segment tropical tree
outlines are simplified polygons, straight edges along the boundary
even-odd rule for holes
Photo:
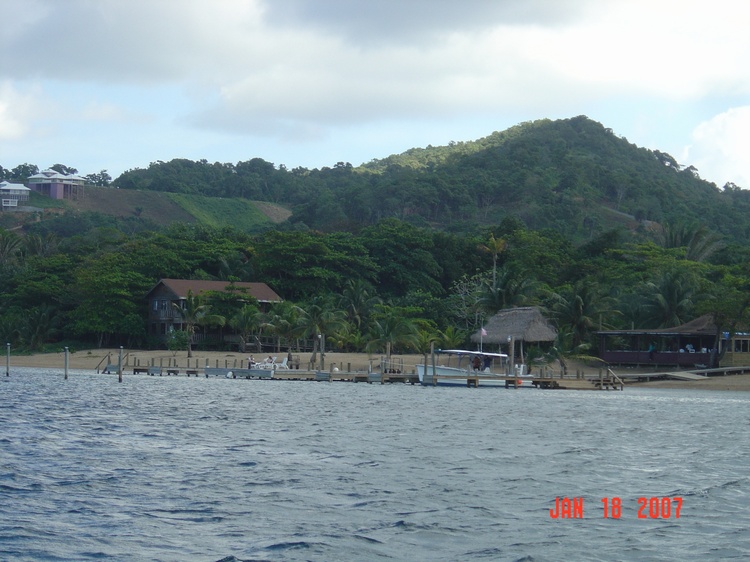
[[[48,257],[55,253],[57,250],[59,243],[58,237],[53,233],[45,233],[44,235],[38,234],[30,234],[25,237],[23,241],[23,251],[25,256],[33,256]]]
[[[87,338],[95,337],[100,348],[111,336],[133,338],[143,335],[144,313],[142,297],[154,283],[148,278],[133,270],[132,263],[128,256],[114,253],[109,254],[93,256],[76,268],[72,285],[64,295],[66,304],[71,307],[66,316],[69,320],[68,328],[74,333]],[[140,317],[140,323],[137,327],[132,321],[123,322],[134,317]],[[58,286],[61,279],[57,279],[52,287]]]
[[[689,320],[693,313],[694,304],[693,300],[697,292],[697,282],[695,277],[689,272],[675,268],[665,271],[658,279],[645,284],[646,301],[645,305],[650,325],[656,328],[666,328],[680,325]]]
[[[410,224],[393,219],[385,219],[374,226],[363,229],[360,234],[361,241],[378,268],[377,283],[380,294],[390,296],[402,296],[412,291],[421,290],[437,295],[441,294],[443,290],[437,279],[441,276],[441,269],[434,256],[437,252],[432,237],[427,229],[420,229]]]
[[[479,249],[484,252],[492,254],[493,262],[492,289],[494,290],[497,286],[496,282],[497,280],[497,263],[499,254],[505,251],[507,244],[507,240],[503,238],[495,238],[494,234],[491,234],[487,243],[479,246]]]
[[[437,332],[437,336],[436,343],[443,349],[452,349],[459,348],[463,345],[467,338],[467,333],[453,326],[448,326],[445,330]]]
[[[419,333],[417,323],[406,315],[402,308],[384,305],[380,305],[371,322],[368,333],[369,341],[366,349],[368,353],[377,350],[384,351],[396,348],[417,349],[419,342]]]
[[[499,277],[490,285],[486,283],[482,286],[478,301],[479,310],[491,315],[502,309],[517,306],[528,305],[536,288],[536,282],[529,274],[521,269],[504,267],[500,271]]]
[[[375,305],[380,304],[382,301],[375,293],[374,289],[371,284],[362,279],[350,279],[345,284],[339,299],[339,305],[346,315],[348,321],[359,330],[366,324]]]
[[[173,352],[173,356],[176,355],[176,352],[182,350],[187,350],[190,340],[188,333],[182,330],[176,330],[171,326],[170,326],[166,336],[166,341],[167,349]]]
[[[347,326],[344,312],[336,307],[332,298],[327,296],[316,296],[307,304],[301,308],[304,312],[300,320],[302,331],[305,337],[313,338],[313,349],[311,359],[311,364],[316,364],[318,352],[324,353],[324,339],[327,334],[335,334],[345,330]]]
[[[570,343],[571,349],[579,349],[581,345],[589,342],[593,331],[609,325],[609,319],[617,313],[614,309],[614,302],[595,281],[581,280],[570,286],[564,287],[562,291],[552,294],[550,300],[552,317],[556,322],[558,331],[570,332]]]
[[[185,299],[181,301],[171,303],[173,308],[181,317],[185,326],[185,330],[189,335],[187,350],[187,357],[192,359],[192,345],[197,325],[223,325],[224,321],[223,317],[210,314],[210,305],[204,302],[200,296],[196,296],[189,290]]]
[[[281,350],[281,342],[283,338],[286,342],[290,350],[293,342],[304,334],[304,328],[302,321],[304,310],[290,301],[283,301],[273,305],[268,313],[264,315],[261,323],[261,327],[276,337],[277,342],[276,347],[277,352]]]
[[[0,264],[9,265],[15,263],[22,246],[22,241],[20,237],[13,232],[0,230]]]
[[[711,360],[713,367],[718,367],[721,358],[727,350],[727,346],[721,346],[720,343],[724,333],[728,333],[730,340],[740,328],[747,329],[750,325],[750,277],[732,272],[726,271],[716,282],[711,284],[707,298],[702,299],[697,308],[698,314],[711,314],[716,328],[716,333]],[[721,347],[720,355],[716,352]]]
[[[40,306],[27,311],[24,315],[22,325],[19,331],[21,337],[21,341],[32,351],[38,351],[57,333],[58,317],[54,308],[50,306]]]
[[[240,334],[241,342],[241,350],[244,351],[246,345],[249,341],[254,333],[258,331],[261,321],[260,314],[260,309],[255,304],[246,304],[230,318],[229,322],[230,326]],[[260,352],[260,342],[256,336],[256,343],[258,346],[258,352]]]
[[[23,321],[23,315],[21,310],[13,310],[0,314],[0,342],[13,343],[17,342],[19,339],[19,328]]]
[[[678,223],[666,223],[657,237],[657,241],[663,248],[685,248],[685,258],[692,261],[705,261],[725,246],[721,235],[711,231],[704,225],[676,222]]]
[[[478,314],[481,308],[479,304],[482,296],[482,288],[489,284],[485,273],[472,275],[471,277],[465,275],[451,285],[450,295],[446,298],[447,304],[447,309],[452,318],[461,325],[464,330],[470,331],[476,326]]]

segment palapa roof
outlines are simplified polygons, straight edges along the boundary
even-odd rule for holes
[[[486,332],[486,336],[481,334],[481,330],[474,333],[471,337],[471,341],[478,342],[503,344],[508,342],[508,337],[512,336],[516,341],[539,342],[554,341],[557,336],[557,331],[541,313],[537,307],[517,307],[519,308],[504,309],[488,319],[483,328]]]

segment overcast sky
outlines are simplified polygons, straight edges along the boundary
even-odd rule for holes
[[[589,116],[635,144],[669,153],[683,165],[694,165],[702,177],[721,186],[730,181],[750,189],[750,2],[729,0],[39,0],[0,0],[0,164],[8,169],[27,162],[45,168],[57,163],[77,168],[83,175],[106,169],[114,178],[125,170],[177,158],[235,163],[257,157],[292,168],[332,166],[341,160],[356,165],[415,147],[478,139],[524,121]]]

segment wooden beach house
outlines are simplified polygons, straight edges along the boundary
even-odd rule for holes
[[[196,297],[209,297],[213,294],[233,295],[240,301],[245,299],[257,301],[262,309],[267,309],[271,304],[281,302],[282,298],[265,283],[216,281],[176,279],[161,279],[146,295],[149,305],[149,334],[165,342],[169,329],[180,330],[184,329],[184,318],[173,304],[182,309],[190,293]],[[200,341],[210,335],[207,331],[195,335],[195,341]]]

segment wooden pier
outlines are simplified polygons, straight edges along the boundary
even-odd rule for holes
[[[349,382],[375,384],[420,384],[416,372],[406,372],[402,359],[387,361],[382,357],[379,365],[371,363],[368,370],[351,370],[351,365],[330,365],[326,371],[309,365],[307,369],[246,369],[244,360],[238,359],[212,361],[212,367],[206,359],[204,366],[188,361],[187,367],[179,368],[175,359],[165,359],[166,365],[160,360],[155,365],[152,359],[149,364],[128,366],[126,361],[122,373],[145,374],[153,376],[187,376],[206,377],[217,376],[235,378],[297,381],[338,382]],[[601,368],[585,374],[581,370],[574,373],[564,373],[542,366],[529,375],[519,377],[503,374],[476,373],[468,370],[454,375],[438,374],[435,383],[453,380],[455,384],[473,388],[492,386],[504,386],[508,388],[518,388],[517,380],[522,380],[528,385],[542,389],[599,390],[623,390],[626,382],[644,382],[669,379],[691,381],[697,381],[719,376],[750,373],[750,366],[724,367],[711,369],[703,368],[679,371],[663,371],[630,373],[622,372],[615,374],[611,369]],[[116,373],[119,369],[108,355],[102,362],[105,366],[101,372]],[[430,375],[425,382],[427,386],[434,384]]]
[[[344,382],[359,382],[384,384],[389,383],[400,383],[419,384],[418,376],[414,374],[369,372],[361,371],[349,371],[331,370],[327,371],[313,370],[281,369],[274,370],[270,369],[251,369],[214,368],[208,367],[203,370],[206,377],[214,376],[238,379],[259,379],[291,381]]]
[[[279,368],[275,369],[252,369],[230,366],[227,361],[224,367],[201,367],[182,369],[172,366],[168,367],[152,366],[134,366],[127,369],[133,374],[146,374],[152,376],[178,376],[215,377],[239,379],[332,382],[347,382],[377,384],[420,384],[418,375],[414,372],[381,372],[377,370],[363,371],[340,370],[336,367],[329,370]],[[450,381],[454,384],[461,384],[471,388],[494,387],[517,388],[531,386],[541,389],[602,390],[623,390],[624,384],[622,378],[609,371],[605,374],[600,370],[598,377],[587,377],[579,372],[572,375],[565,375],[542,369],[538,375],[527,375],[522,377],[500,374],[479,373],[468,371],[464,373],[428,375],[425,381],[427,387]]]

